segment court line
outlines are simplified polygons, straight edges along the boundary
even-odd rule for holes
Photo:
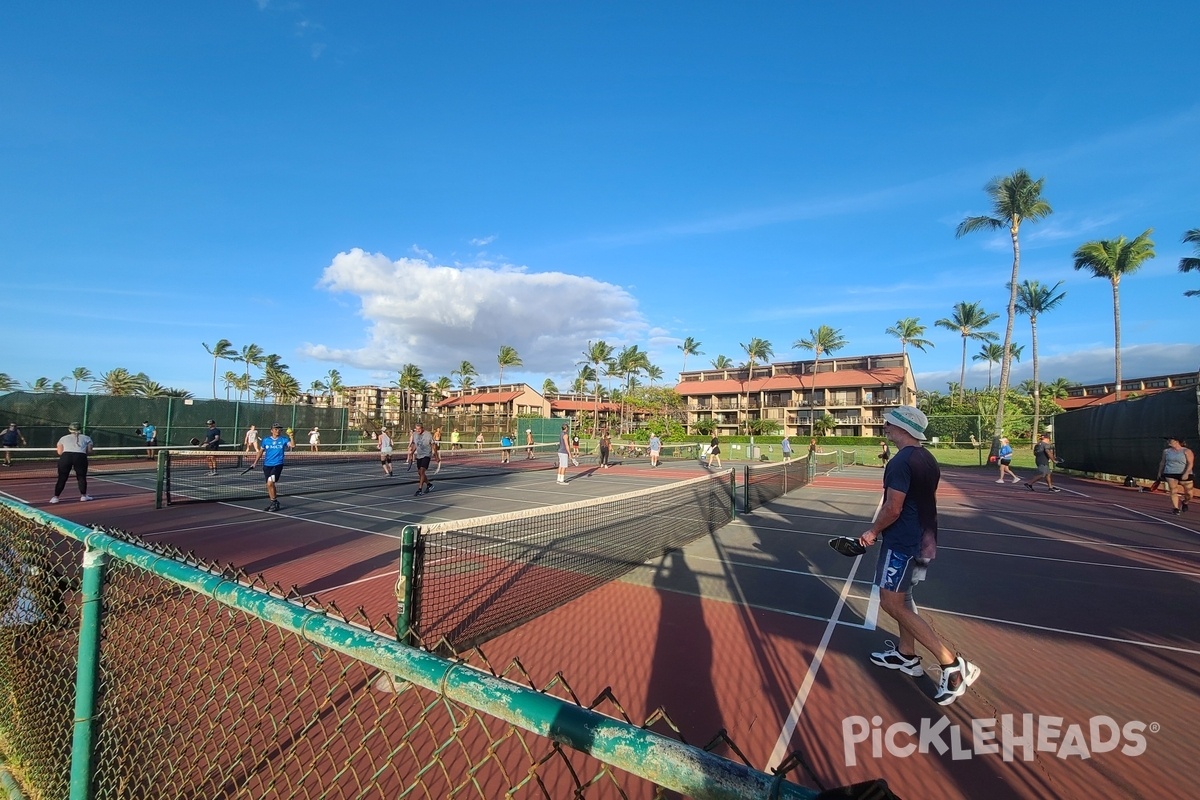
[[[1151,520],[1175,527],[1193,534],[1198,533],[1193,529],[1182,525],[1172,520],[1164,519],[1160,519],[1149,514],[1122,506],[1114,504],[1116,507],[1121,508],[1132,513],[1137,514]]]
[[[988,555],[1035,560],[1050,561],[1060,563],[1088,566],[1155,572],[1192,577],[1200,577],[1200,573],[1177,570],[1119,564],[1107,564],[1100,562],[1087,561],[1002,552],[950,546],[938,544],[938,549],[950,550]]]

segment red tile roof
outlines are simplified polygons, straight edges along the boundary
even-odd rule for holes
[[[550,401],[551,412],[558,411],[595,411],[595,401],[585,401],[559,399]],[[607,411],[619,411],[621,407],[619,404],[606,401],[600,402],[600,410]]]

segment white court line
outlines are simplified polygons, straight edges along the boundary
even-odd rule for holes
[[[1160,519],[1150,514],[1125,507],[1116,504],[1116,507],[1144,517],[1154,521],[1184,530],[1190,533],[1197,533],[1194,529],[1188,527],[1180,524],[1172,520],[1164,519]]]
[[[939,549],[982,554],[993,556],[1046,561],[1069,564],[1140,571],[1154,572],[1192,577],[1200,577],[1200,573],[1123,564],[1109,564],[1098,562],[1038,556],[958,547],[943,545],[939,545]]]
[[[386,577],[393,577],[399,575],[399,570],[397,569],[342,584],[321,589],[320,592],[325,593],[375,580]],[[300,595],[300,597],[315,597],[319,592],[308,592]]]
[[[848,575],[839,594],[838,600],[820,641],[808,670],[795,698],[767,764],[767,772],[778,767],[788,752],[790,743],[801,716],[810,691],[815,681],[834,630],[838,627],[841,614],[854,581],[854,577],[862,560],[862,554],[855,558]],[[883,498],[881,495],[872,518],[872,523],[877,519],[883,504]]]

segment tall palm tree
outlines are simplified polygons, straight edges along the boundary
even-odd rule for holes
[[[439,401],[445,398],[452,388],[452,382],[450,378],[444,375],[438,377],[435,381],[431,382],[430,387],[433,392],[437,395]]]
[[[115,396],[126,396],[133,395],[138,388],[139,382],[137,377],[124,368],[118,367],[100,375],[92,384],[97,388],[101,389],[104,393]]]
[[[243,362],[245,367],[243,377],[248,385],[250,381],[250,366],[262,366],[264,362],[265,351],[256,344],[243,345],[239,354],[235,354],[231,359]]]
[[[664,373],[660,367],[652,364],[649,364],[643,368],[651,387],[657,381],[662,380]]]
[[[550,378],[546,378],[543,383],[542,388],[542,392],[543,396],[553,395],[557,395],[559,391],[554,381]]]
[[[611,360],[614,348],[603,340],[593,342],[589,341],[587,347],[583,353],[583,360],[577,363],[589,366],[592,370],[595,389],[595,399],[592,438],[596,437],[598,429],[600,394],[600,369]]]
[[[1194,245],[1195,257],[1184,257],[1180,259],[1179,266],[1179,272],[1200,271],[1200,228],[1195,228],[1187,231],[1184,235],[1182,240],[1185,244],[1190,243]],[[1189,290],[1184,292],[1184,295],[1189,297],[1200,296],[1200,290]]]
[[[27,382],[27,388],[34,393],[47,393],[51,391],[51,382],[48,377],[40,377],[32,382]]]
[[[994,437],[1001,437],[1006,395],[1008,389],[1020,259],[1019,233],[1022,222],[1040,220],[1054,212],[1042,195],[1044,178],[1033,180],[1026,170],[1020,168],[1011,175],[993,178],[984,188],[992,203],[993,216],[969,216],[956,227],[956,237],[960,238],[966,234],[981,230],[999,230],[1008,229],[1012,243],[1013,261],[1009,282],[1010,294],[1008,303],[1006,328],[1003,343],[1005,356],[1001,363],[1000,379],[994,427]]]
[[[416,364],[406,363],[402,367],[394,384],[401,391],[402,403],[402,410],[410,412],[413,410],[413,395],[423,395],[428,383],[421,370]]]
[[[739,415],[739,422],[741,417],[745,416],[748,425],[749,419],[749,383],[752,382],[755,363],[767,363],[773,355],[773,347],[768,340],[755,337],[750,339],[749,343],[739,343],[747,355],[747,363],[748,373],[745,397],[745,403]]]
[[[683,371],[686,371],[686,360],[689,355],[704,355],[700,349],[701,343],[697,341],[692,337],[686,337],[681,345],[677,346],[683,353]]]
[[[523,366],[523,362],[515,348],[508,345],[501,345],[498,356],[499,372],[499,382],[502,387],[503,383],[503,374],[505,367]]]
[[[1117,239],[1089,241],[1074,252],[1074,269],[1089,269],[1094,277],[1107,278],[1112,285],[1114,317],[1115,388],[1116,401],[1122,399],[1121,372],[1119,284],[1122,277],[1134,273],[1147,261],[1155,257],[1154,244],[1149,237],[1153,231],[1151,227],[1131,241],[1120,235]]]
[[[839,329],[834,329],[827,325],[821,325],[816,329],[810,329],[809,338],[794,341],[792,347],[796,349],[804,349],[814,352],[813,378],[810,390],[810,420],[814,411],[816,394],[815,390],[816,378],[819,368],[819,361],[822,354],[835,352],[846,345],[847,341]]]
[[[710,363],[714,369],[725,370],[733,367],[733,360],[724,355],[717,355]]]
[[[232,343],[226,339],[220,339],[210,348],[206,343],[202,343],[206,351],[213,356],[213,399],[216,399],[216,384],[217,362],[220,360],[232,360],[237,358],[237,353],[232,346]]]
[[[238,387],[240,395],[239,375],[231,370],[227,370],[222,376],[222,382],[226,390],[227,397],[226,398],[228,402],[229,400],[230,389]]]
[[[967,339],[985,342],[992,342],[999,338],[994,332],[984,330],[984,328],[998,318],[998,314],[989,314],[983,308],[981,303],[971,303],[963,301],[956,304],[951,317],[937,320],[935,326],[959,332],[962,337],[962,363],[958,388],[958,402],[962,404],[964,397],[965,367],[967,354]]]
[[[336,369],[331,369],[324,378],[331,398],[336,398],[345,387],[343,383],[341,373]]]
[[[468,361],[465,360],[460,363],[459,367],[451,372],[451,376],[459,375],[460,388],[464,394],[473,384],[473,380],[478,374],[473,365]]]
[[[615,359],[616,374],[623,379],[623,393],[621,415],[621,425],[624,425],[625,396],[634,386],[635,376],[650,366],[649,356],[636,345],[623,347]]]
[[[323,397],[329,387],[320,379],[317,379],[310,382],[309,393],[313,397]]]
[[[1034,404],[1033,430],[1035,437],[1040,429],[1040,409],[1041,389],[1039,381],[1037,322],[1039,316],[1057,307],[1065,297],[1065,292],[1059,292],[1062,280],[1051,286],[1035,281],[1024,280],[1018,287],[1018,297],[1017,312],[1029,316],[1031,325],[1032,363],[1033,374],[1032,379],[1032,393]]]
[[[934,347],[933,342],[923,338],[927,328],[919,323],[919,318],[910,318],[899,319],[896,324],[886,329],[885,333],[899,339],[902,345],[902,354],[907,355],[907,346],[911,345],[924,352],[927,347]]]
[[[20,384],[6,373],[0,373],[0,392],[11,392]]]
[[[136,395],[147,398],[159,398],[167,396],[168,388],[156,381],[151,380],[147,380],[140,383],[135,393]]]
[[[77,367],[72,370],[70,375],[63,378],[63,380],[71,380],[74,382],[72,391],[73,395],[78,393],[78,385],[80,381],[90,382],[94,378],[88,367]]]
[[[973,361],[986,361],[988,365],[988,390],[990,391],[992,387],[992,366],[999,363],[1003,360],[1003,347],[999,343],[989,342],[982,345],[980,351],[971,357]]]

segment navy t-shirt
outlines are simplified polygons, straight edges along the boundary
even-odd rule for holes
[[[905,493],[905,499],[900,515],[896,521],[883,530],[883,542],[888,549],[928,560],[936,556],[937,522],[936,491],[940,480],[940,468],[932,455],[922,447],[910,446],[901,449],[886,465],[883,479],[885,492],[895,491]]]

